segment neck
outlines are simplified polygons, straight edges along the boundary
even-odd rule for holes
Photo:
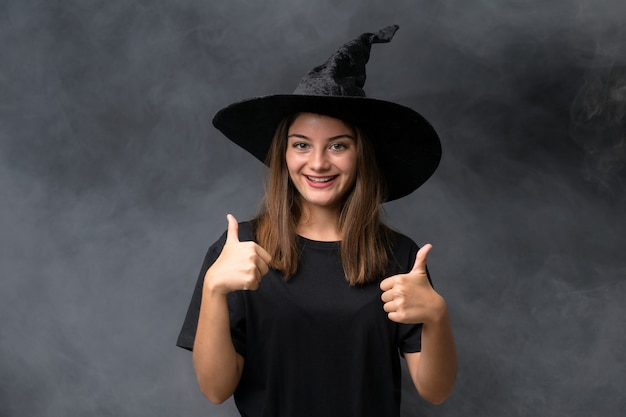
[[[307,207],[300,218],[297,228],[297,233],[302,236],[308,239],[322,241],[339,241],[343,239],[339,227],[339,213],[337,209],[319,208],[315,208]]]

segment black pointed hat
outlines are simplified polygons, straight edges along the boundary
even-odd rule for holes
[[[408,195],[424,183],[435,171],[441,158],[441,145],[437,134],[428,121],[413,109],[391,102],[366,97],[363,87],[366,79],[365,67],[368,62],[372,43],[389,43],[398,28],[394,24],[375,33],[366,33],[345,44],[322,65],[315,68],[303,77],[293,94],[258,97],[237,102],[219,111],[213,119],[213,125],[231,140],[249,152],[264,163],[274,134],[281,120],[294,113],[307,112],[322,114],[343,120],[363,130],[374,145],[377,160],[387,187],[387,202]]]

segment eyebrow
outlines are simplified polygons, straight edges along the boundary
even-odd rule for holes
[[[327,141],[331,141],[343,138],[348,138],[354,141],[355,139],[352,135],[348,134],[341,134],[339,135],[333,136],[326,139]],[[301,139],[311,140],[310,138],[305,135],[300,134],[296,133],[288,134],[288,138],[295,137]]]

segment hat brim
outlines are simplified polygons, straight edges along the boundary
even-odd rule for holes
[[[308,112],[322,114],[343,120],[362,129],[373,143],[377,160],[387,186],[387,201],[396,200],[409,194],[422,185],[434,172],[439,164],[442,152],[439,137],[429,122],[413,109],[392,102],[364,97],[296,95],[274,95],[253,98],[235,103],[219,111],[213,119],[213,125],[232,141],[243,148],[264,163],[276,129],[281,120],[289,115],[301,112]]]

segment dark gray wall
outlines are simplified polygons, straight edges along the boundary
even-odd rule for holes
[[[291,92],[301,75],[355,35],[395,23],[401,26],[392,44],[374,46],[366,89],[371,97],[393,100],[420,110],[441,133],[445,154],[437,175],[416,193],[387,207],[389,221],[419,242],[435,244],[428,262],[436,285],[449,303],[458,345],[460,366],[456,390],[444,406],[428,406],[408,390],[404,395],[406,415],[443,416],[619,416],[626,407],[625,298],[626,118],[626,4],[623,0],[491,1],[351,1],[49,0],[1,0],[0,4],[0,416],[234,416],[234,405],[212,406],[198,394],[189,353],[173,346],[205,251],[226,226],[225,213],[231,211],[243,220],[253,215],[261,187],[262,167],[211,128],[210,117],[224,105],[249,96]]]

